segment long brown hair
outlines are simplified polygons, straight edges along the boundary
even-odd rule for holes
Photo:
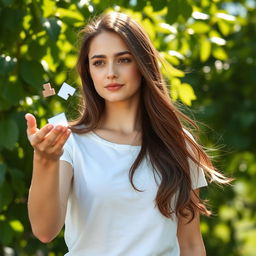
[[[158,63],[159,58],[158,54],[144,30],[135,21],[125,14],[121,13],[111,12],[103,15],[92,21],[81,31],[83,35],[77,66],[78,71],[81,78],[83,91],[83,105],[80,118],[72,123],[72,131],[78,133],[85,133],[94,130],[98,125],[102,114],[104,110],[104,100],[98,94],[95,89],[89,70],[88,51],[91,40],[100,33],[104,31],[116,32],[124,41],[134,57],[142,75],[141,90],[141,98],[140,105],[142,129],[142,145],[139,153],[129,172],[130,181],[134,189],[138,190],[133,183],[133,177],[136,170],[142,161],[144,157],[148,157],[153,167],[154,173],[161,177],[161,180],[155,200],[160,212],[166,217],[171,218],[173,213],[186,217],[190,215],[190,221],[194,218],[196,211],[209,216],[209,212],[202,201],[198,202],[192,199],[192,184],[190,174],[190,170],[189,159],[193,161],[198,168],[202,168],[207,176],[212,180],[216,180],[221,183],[227,182],[227,179],[220,173],[215,170],[208,156],[201,147],[186,131],[183,126],[184,121],[193,126],[197,126],[194,122],[175,107],[171,101],[166,85],[160,71]],[[171,208],[171,200],[177,194],[175,209]],[[81,129],[76,128],[81,124],[85,124],[85,128]]]

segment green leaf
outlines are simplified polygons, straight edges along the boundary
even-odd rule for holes
[[[43,76],[45,72],[42,66],[39,62],[35,61],[32,61],[22,60],[20,64],[20,74],[21,76],[24,80],[26,82],[30,85],[37,89],[39,88],[38,86],[43,84],[44,82]]]
[[[193,105],[192,104],[192,101],[196,99],[196,96],[193,89],[191,85],[186,83],[182,83],[178,88],[179,88],[179,97],[183,103],[189,106]]]
[[[13,168],[15,169],[11,169],[10,171],[12,179],[11,184],[12,182],[12,186],[17,193],[22,194],[25,192],[24,174],[21,170],[17,169]]]
[[[201,46],[200,51],[200,58],[202,62],[203,62],[207,61],[211,53],[211,43],[208,39],[207,37],[202,37],[200,41]]]
[[[140,1],[137,0],[136,2],[136,6],[135,6],[132,8],[136,11],[142,11],[147,4],[147,1],[145,0],[138,0]]]
[[[63,21],[63,22],[68,24],[72,26],[75,25],[83,24],[84,23],[84,19],[82,15],[77,11],[75,11],[67,9],[61,8],[57,8],[55,15]]]
[[[35,40],[31,40],[28,44],[28,54],[30,58],[34,60],[38,60],[42,59],[42,57],[46,54],[47,48],[45,45],[46,44],[39,44],[39,42]]]
[[[61,28],[60,26],[61,22],[57,19],[54,17],[52,17],[47,19],[45,18],[42,19],[42,24],[45,29],[52,40],[55,42],[58,40],[58,37],[60,33]]]
[[[211,1],[212,0],[201,0],[200,3],[202,6],[203,7],[208,7],[210,5]]]
[[[171,72],[171,76],[180,77],[184,77],[184,75],[185,75],[183,71],[176,68],[175,66],[178,66],[180,62],[179,63],[179,59],[184,59],[184,56],[178,52],[169,50],[171,51],[168,51],[160,52],[161,60],[162,60],[161,64],[163,65],[163,73],[165,69],[167,73],[168,72]]]
[[[215,236],[219,238],[219,239],[223,241],[221,242],[228,243],[226,242],[230,241],[230,236],[231,236],[229,228],[224,224],[220,224],[222,223],[218,224],[214,227],[214,228],[213,232]]]
[[[71,43],[74,44],[74,43],[77,39],[77,35],[74,30],[74,29],[69,27],[65,30],[66,40],[67,40]]]
[[[192,8],[190,4],[185,0],[180,0],[179,5],[179,9],[181,14],[185,19],[186,20],[190,17],[191,17],[192,12]]]
[[[189,28],[193,29],[194,32],[200,34],[204,34],[210,31],[211,27],[207,24],[204,22],[200,21],[196,21],[196,22],[190,25]]]
[[[146,28],[144,29],[148,32],[147,33],[152,41],[156,40],[155,39],[156,33],[155,27],[155,23],[154,25],[149,19],[145,19],[141,22],[143,27],[144,28]]]
[[[214,47],[213,52],[212,52],[214,57],[217,59],[222,60],[227,60],[228,58],[228,56],[224,49],[220,47]]]
[[[167,20],[169,24],[173,24],[177,19],[180,13],[179,9],[179,5],[178,0],[169,0],[168,5],[168,11],[166,16],[166,20]]]
[[[0,98],[0,111],[9,110],[7,109],[11,108],[12,104],[9,104],[11,103],[3,98]]]
[[[0,211],[1,211],[5,208],[3,207],[7,207],[10,203],[12,201],[13,195],[10,185],[6,183],[5,183],[1,186],[0,187]],[[1,230],[1,227],[0,229]],[[0,233],[1,235],[1,232]]]
[[[1,54],[5,52],[7,49],[7,52],[12,53],[13,53],[15,48],[16,48],[18,43],[19,43],[20,39],[19,35],[22,28],[22,21],[24,14],[23,10],[18,9],[14,8],[0,8],[0,45],[1,51],[0,49]],[[4,47],[1,47],[3,43]]]
[[[11,242],[13,238],[14,233],[8,222],[4,221],[0,221],[0,231],[1,229],[0,236],[0,240],[1,244],[5,245],[9,245]]]
[[[241,123],[243,127],[247,129],[252,126],[255,122],[256,121],[256,117],[255,112],[248,110],[246,112],[242,112],[244,113],[240,116],[244,117],[241,119]]]
[[[168,56],[167,58],[165,57],[165,58],[162,63],[163,65],[161,69],[162,73],[163,71],[164,76],[170,79],[170,78],[175,77],[184,77],[185,75],[183,71],[176,68],[167,61],[168,60]],[[167,56],[167,54],[166,54],[163,56]]]
[[[65,59],[65,63],[66,67],[67,67],[71,69],[75,67],[77,59],[77,57],[78,56],[74,55],[68,54],[70,55],[67,55]]]
[[[17,82],[10,82],[3,85],[2,91],[2,95],[5,100],[12,105],[19,105],[19,101],[25,97],[25,93],[21,83],[19,81]]]
[[[178,99],[179,95],[179,89],[178,89],[181,83],[179,79],[177,78],[172,78],[171,81],[170,94],[173,101],[176,101]]]
[[[0,186],[3,184],[5,180],[6,166],[5,164],[0,164]]]
[[[48,0],[43,0],[42,11],[43,9],[43,16],[46,17],[53,15],[55,13],[56,5],[56,1]]]
[[[25,110],[20,112],[16,111],[12,112],[9,117],[11,120],[15,120],[16,123],[19,129],[19,134],[22,136],[19,136],[19,146],[23,147],[25,145],[30,145],[27,138],[26,133],[27,126],[24,117],[26,113],[32,111],[32,109],[25,108],[27,109]],[[38,105],[41,106],[41,104],[36,101],[33,101],[33,109],[38,109]],[[32,148],[28,147],[30,148],[28,149],[22,148],[27,152],[25,153],[29,153]],[[17,155],[16,156],[17,158]]]
[[[39,4],[36,0],[32,0],[32,1],[29,7],[30,7],[30,12],[32,17],[31,22],[31,28],[32,28],[34,33],[42,30],[42,26],[41,22],[42,12],[39,6]]]
[[[13,220],[9,222],[12,229],[16,232],[23,232],[24,230],[24,228],[22,224],[19,220]]]
[[[15,121],[10,119],[0,120],[0,146],[4,147],[10,150],[12,150],[15,146],[16,143],[18,139],[19,132],[18,127]]]
[[[13,4],[14,0],[1,0],[0,2],[4,5],[2,6],[8,7],[6,6],[11,6]]]
[[[15,67],[17,62],[16,59],[12,58],[9,56],[0,56],[0,75],[7,75],[7,73],[11,72]]]
[[[166,6],[167,0],[161,0],[155,1],[157,0],[152,0],[150,1],[152,6],[154,10],[155,11],[159,11],[161,10]]]
[[[226,21],[220,20],[219,19],[218,23],[217,23],[219,28],[221,32],[224,36],[228,36],[229,35],[231,31],[231,27]]]

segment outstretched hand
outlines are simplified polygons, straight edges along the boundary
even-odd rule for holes
[[[61,156],[63,151],[63,147],[69,136],[71,132],[67,127],[60,125],[55,126],[55,127],[51,124],[47,124],[40,129],[37,126],[36,118],[31,114],[25,114],[25,118],[27,121],[27,136],[32,146],[37,154],[44,158],[57,160]]]

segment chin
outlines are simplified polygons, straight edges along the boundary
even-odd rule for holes
[[[122,99],[105,99],[106,102],[113,103],[126,102],[126,100]]]

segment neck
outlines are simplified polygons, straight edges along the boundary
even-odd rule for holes
[[[139,104],[139,100],[131,102],[105,102],[105,110],[101,120],[101,123],[100,128],[105,129],[116,131],[121,133],[128,134],[141,130],[140,113]]]

